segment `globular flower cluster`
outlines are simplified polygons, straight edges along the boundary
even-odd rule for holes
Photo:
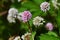
[[[22,35],[21,39],[22,38],[24,40],[30,40],[31,33],[29,33],[27,32],[26,34]]]
[[[18,0],[18,2],[19,2],[23,0]]]
[[[15,19],[17,14],[18,14],[18,10],[15,8],[10,8],[8,12],[7,21],[8,19],[9,23],[15,23]]]
[[[13,39],[15,40],[21,40],[20,36],[18,36]]]
[[[14,1],[16,0],[11,0],[12,3],[16,2]],[[23,0],[18,0],[16,1],[21,2]]]
[[[21,12],[17,14],[17,19],[20,21],[22,21],[22,13],[24,12]]]
[[[22,20],[24,23],[30,20],[28,19],[31,19],[32,15],[30,11],[24,11],[22,14]]]
[[[43,2],[43,4],[42,2],[40,6],[42,11],[45,12],[49,10],[50,8],[50,4],[47,2]]]
[[[56,2],[59,0],[52,0],[52,3],[55,8],[55,9],[59,9],[58,5],[59,7],[60,5],[60,3]]]
[[[20,36],[12,36],[7,40],[21,40]]]
[[[50,23],[47,23],[45,27],[49,30],[52,31],[53,29],[53,24],[49,22]]]
[[[42,24],[45,22],[43,18],[38,16],[33,19],[33,24],[36,26],[44,25]]]

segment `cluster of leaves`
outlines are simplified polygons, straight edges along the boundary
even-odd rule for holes
[[[60,38],[59,39],[60,35],[60,9],[58,10],[54,9],[53,4],[52,6],[51,0],[47,1],[49,0],[22,0],[21,2],[17,2],[17,1],[11,4],[10,7],[10,8],[13,7],[17,8],[19,12],[22,12],[26,10],[29,10],[32,14],[33,15],[31,20],[29,22],[31,26],[33,31],[32,34],[31,40],[33,40],[34,37],[34,40],[59,40]],[[20,35],[21,36],[29,30],[26,24],[22,23],[17,20],[16,21],[18,22],[10,24],[7,20],[6,16],[7,18],[7,15],[3,15],[5,16],[0,16],[0,40],[8,40],[9,36],[12,35],[12,36],[15,35]],[[48,32],[44,27],[45,23],[43,26],[36,29],[32,23],[33,18],[37,16],[42,16],[45,20],[47,22],[51,22],[55,25],[54,26],[53,32]],[[40,5],[43,1],[44,3],[46,1],[50,3],[51,3],[51,8],[50,6],[49,14],[47,14],[41,11],[40,9]],[[7,0],[7,1],[8,1],[9,0]],[[9,4],[10,4],[10,3],[9,2]],[[36,32],[35,33],[35,31],[36,31]],[[32,37],[33,37],[33,38],[32,39]]]

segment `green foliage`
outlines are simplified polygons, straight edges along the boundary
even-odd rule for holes
[[[43,35],[39,36],[40,40],[59,40],[59,38],[49,35],[45,34],[41,34]]]
[[[36,4],[40,5],[41,3],[47,1],[45,0],[40,0],[36,1],[38,0],[33,0]]]
[[[49,31],[49,32],[45,34],[41,34],[41,36],[39,36],[40,40],[59,40],[60,38],[58,38],[58,35],[54,32]]]
[[[59,36],[54,32],[49,31],[47,34],[50,35],[57,37]]]
[[[32,32],[32,36],[31,34],[30,40],[34,40],[34,39],[36,32]]]

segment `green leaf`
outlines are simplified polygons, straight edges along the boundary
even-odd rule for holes
[[[24,11],[28,9],[24,7],[20,7],[18,10],[19,12],[23,12]]]
[[[22,4],[21,5],[26,8],[28,9],[37,8],[39,7],[37,6],[32,2],[30,1],[28,1]]]
[[[59,38],[49,35],[45,34],[42,35],[38,37],[41,38],[38,40],[59,40]]]
[[[36,32],[32,32],[32,36],[31,34],[30,40],[34,40],[34,39]]]
[[[33,0],[36,4],[40,5],[41,3],[47,1],[45,0]]]
[[[51,35],[57,37],[59,36],[54,32],[50,31],[46,34]]]

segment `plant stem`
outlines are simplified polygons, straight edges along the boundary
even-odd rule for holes
[[[32,28],[30,26],[29,22],[27,22],[28,27],[30,34],[32,32]]]

